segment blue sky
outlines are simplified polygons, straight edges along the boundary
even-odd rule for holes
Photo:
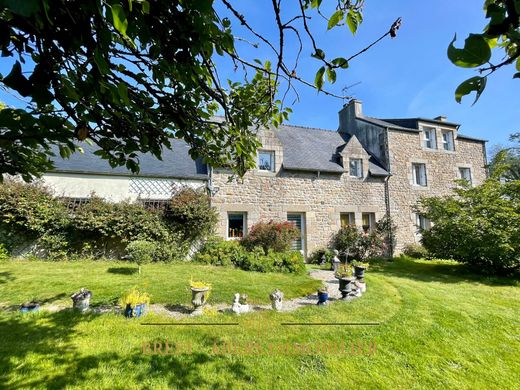
[[[325,21],[316,16],[310,22],[319,46],[332,58],[339,56],[348,57],[363,48],[386,31],[397,17],[402,17],[403,22],[396,39],[387,38],[351,63],[349,69],[338,72],[336,85],[326,84],[326,88],[341,95],[343,87],[357,84],[346,92],[363,102],[363,110],[366,115],[383,118],[387,117],[434,117],[444,114],[450,121],[462,124],[460,131],[465,134],[490,140],[488,147],[498,143],[505,144],[510,133],[520,131],[520,115],[518,95],[520,80],[511,78],[515,70],[510,67],[501,69],[491,76],[484,94],[474,106],[472,97],[466,97],[460,105],[454,101],[454,91],[459,83],[475,74],[474,70],[455,67],[447,58],[445,50],[456,32],[459,38],[456,46],[461,46],[468,33],[481,31],[486,22],[482,8],[483,0],[444,0],[428,1],[406,0],[365,0],[364,21],[354,38],[345,26],[327,32]],[[342,101],[301,85],[297,85],[301,102],[294,104],[289,123],[334,130],[338,127],[337,113],[343,105]],[[274,22],[270,0],[241,0],[232,2],[255,28],[276,43],[278,35]],[[297,75],[311,81],[320,64],[317,60],[310,58],[311,49],[308,43],[304,48]],[[272,53],[265,48],[255,49],[244,43],[238,43],[238,47],[246,58],[274,59]],[[285,20],[297,13],[295,0],[283,0],[282,5]],[[290,64],[295,55],[296,41],[289,35],[286,45],[287,60]],[[19,101],[0,90],[0,99],[10,105],[21,106]],[[0,72],[4,75],[8,73],[12,64],[11,59],[0,60]],[[237,77],[225,61],[218,61],[224,68],[223,77]],[[236,26],[235,32],[253,41],[244,31]],[[291,103],[295,96],[290,94],[286,103]],[[323,0],[324,4],[334,4],[333,0]],[[237,20],[231,17],[234,27]]]
[[[456,46],[460,48],[470,32],[481,32],[487,21],[482,10],[483,0],[444,0],[428,1],[406,0],[365,0],[364,21],[354,38],[345,26],[326,32],[326,22],[313,17],[312,25],[317,37],[318,46],[333,58],[337,56],[347,57],[363,48],[386,31],[397,17],[402,17],[403,21],[397,39],[388,38],[353,61],[348,69],[338,73],[337,83],[326,87],[340,95],[343,87],[359,83],[347,92],[363,102],[363,114],[380,118],[411,117],[434,117],[445,114],[449,120],[461,124],[460,131],[467,135],[488,139],[488,146],[499,143],[506,143],[510,133],[520,130],[520,115],[518,95],[520,80],[511,78],[514,72],[512,67],[501,69],[491,76],[484,93],[476,104],[472,106],[473,98],[467,95],[460,105],[454,100],[454,92],[459,83],[475,75],[475,70],[459,68],[451,64],[446,55],[446,50],[456,32],[458,37]],[[294,105],[290,123],[329,129],[337,129],[337,113],[342,105],[342,101],[299,85],[300,102]],[[259,31],[277,42],[270,3],[266,1],[243,0],[235,2],[237,7]],[[311,82],[319,65],[318,61],[310,58],[311,49],[307,44],[297,73]],[[253,50],[243,45],[244,54],[263,58],[270,53],[266,50]],[[285,17],[296,14],[295,1],[284,1],[281,5],[286,7]],[[291,40],[287,46],[288,51],[295,47],[295,41]]]

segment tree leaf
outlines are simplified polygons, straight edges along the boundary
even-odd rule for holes
[[[322,89],[324,82],[324,78],[325,68],[323,65],[317,72],[316,74],[314,83],[317,89],[320,90]]]
[[[142,10],[144,14],[149,14],[150,10],[150,5],[148,1],[144,0],[142,3]]]
[[[25,97],[30,95],[32,88],[32,86],[28,79],[22,74],[20,62],[16,61],[12,68],[10,72],[6,77],[1,80],[6,86],[13,89],[17,91],[20,95]]]
[[[516,70],[520,71],[520,56],[516,61]]]
[[[329,82],[334,83],[336,80],[336,71],[327,67],[326,72],[327,74],[327,78]]]
[[[315,53],[311,54],[312,57],[315,58],[322,60],[325,59],[325,54],[323,50],[318,48]]]
[[[112,15],[113,19],[113,24],[117,31],[118,31],[124,36],[126,36],[126,31],[128,26],[128,22],[126,16],[126,15],[122,6],[118,4],[115,4],[111,6]]]
[[[514,78],[520,78],[520,72],[518,72],[514,74],[513,77]]]
[[[329,30],[336,26],[343,18],[344,14],[343,10],[337,10],[330,18],[328,23],[327,30]]]
[[[458,103],[462,103],[461,102],[462,97],[469,94],[474,91],[476,92],[475,100],[472,105],[474,105],[478,100],[480,96],[484,90],[486,85],[487,77],[476,76],[464,81],[458,86],[455,92],[455,98]]]
[[[13,13],[25,17],[29,17],[37,13],[40,9],[40,0],[0,0],[0,8],[5,8],[9,9]]]
[[[476,34],[470,34],[468,38],[466,38],[464,48],[460,49],[455,48],[453,45],[457,38],[455,34],[454,38],[448,48],[447,55],[451,62],[460,67],[471,68],[479,66],[489,61],[491,54],[491,50],[487,41],[482,35]]]
[[[353,11],[351,9],[348,13],[346,18],[346,22],[349,28],[353,35],[355,35],[358,27],[358,20]]]
[[[349,66],[348,62],[345,58],[341,57],[339,57],[332,60],[332,64],[333,64],[340,67],[344,69],[347,69]]]

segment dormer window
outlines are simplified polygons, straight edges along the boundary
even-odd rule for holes
[[[424,147],[430,149],[435,149],[437,148],[436,141],[436,133],[435,128],[425,127],[423,128],[424,138]]]
[[[274,151],[259,151],[258,154],[258,169],[262,171],[268,171],[273,172],[275,168],[274,161]]]
[[[350,176],[353,177],[359,178],[363,178],[363,163],[362,159],[357,159],[351,158],[349,161],[349,168]]]
[[[446,130],[442,130],[442,138],[443,146],[444,150],[451,151],[455,150],[454,149],[454,142],[453,131]]]

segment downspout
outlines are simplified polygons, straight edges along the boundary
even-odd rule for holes
[[[392,175],[390,174],[385,178],[384,183],[385,201],[386,215],[390,223],[389,224],[388,237],[387,237],[389,244],[389,251],[390,257],[393,257],[394,253],[394,243],[392,238],[393,234],[392,227],[392,223],[390,211],[390,197],[389,184],[389,180]]]

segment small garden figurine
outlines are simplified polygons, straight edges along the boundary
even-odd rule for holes
[[[90,300],[92,296],[92,292],[85,288],[81,288],[81,289],[72,295],[71,294],[71,298],[73,303],[73,308],[78,310],[82,312],[84,312],[89,309]]]
[[[332,269],[335,273],[338,268],[340,264],[340,260],[338,256],[339,255],[339,251],[336,249],[333,250],[334,255],[332,259],[331,260],[332,265]]]
[[[282,291],[278,289],[274,290],[269,296],[272,306],[273,310],[280,311],[282,308],[284,295]]]
[[[239,315],[243,313],[246,313],[250,311],[250,307],[247,303],[243,303],[239,302],[242,300],[244,302],[243,298],[242,298],[244,295],[241,296],[238,292],[234,296],[234,300],[232,306],[232,311],[237,314]]]

